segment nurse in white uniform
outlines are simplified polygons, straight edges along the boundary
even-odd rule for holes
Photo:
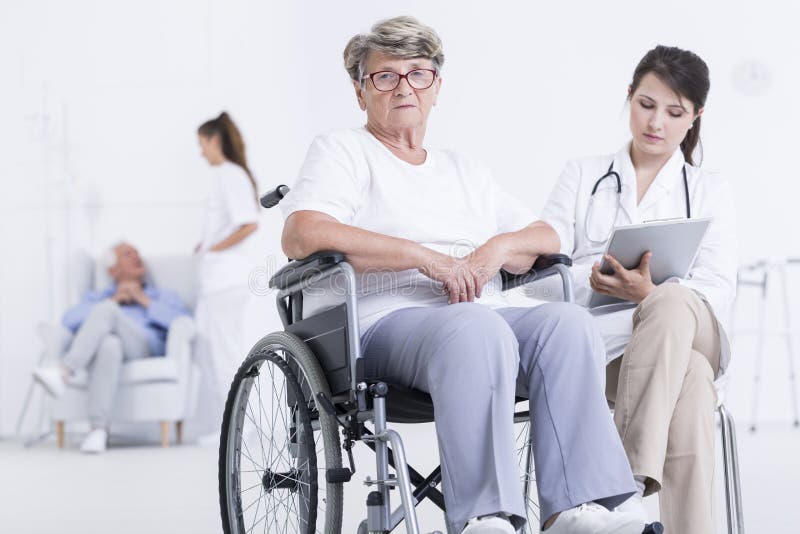
[[[707,66],[697,55],[679,48],[659,46],[647,53],[635,70],[629,90],[631,140],[615,154],[572,160],[567,164],[541,216],[561,237],[561,252],[572,256],[577,301],[586,305],[592,290],[639,304],[633,309],[597,316],[607,347],[607,397],[616,404],[614,418],[639,488],[639,493],[622,506],[625,510],[643,512],[641,496],[659,491],[661,519],[666,531],[685,534],[713,532],[712,507],[714,459],[713,416],[716,400],[714,381],[725,373],[730,357],[726,326],[735,290],[736,272],[736,244],[732,200],[728,185],[721,178],[700,168],[695,159],[703,110],[710,85]],[[651,255],[645,253],[638,268],[627,270],[610,258],[615,275],[602,275],[598,266],[613,227],[664,218],[713,218],[694,264],[685,279],[673,279],[655,287],[647,270]]]
[[[248,253],[249,238],[258,228],[257,191],[255,181],[247,165],[243,140],[238,129],[227,113],[223,112],[217,118],[207,121],[198,128],[198,136],[203,156],[213,168],[213,181],[210,194],[206,202],[202,240],[195,250],[200,256],[199,280],[200,290],[196,313],[199,336],[207,350],[205,367],[210,376],[216,396],[215,404],[220,414],[232,379],[245,354],[243,344],[243,313],[250,294],[247,281],[253,266]]]

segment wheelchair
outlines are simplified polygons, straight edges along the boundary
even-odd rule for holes
[[[380,378],[361,357],[355,273],[342,253],[324,251],[286,265],[271,278],[268,286],[277,290],[276,302],[284,330],[268,334],[254,346],[234,377],[226,402],[221,431],[218,468],[221,517],[225,534],[248,534],[252,532],[274,532],[338,534],[342,531],[344,484],[350,482],[356,471],[352,450],[356,442],[362,442],[375,452],[375,478],[367,476],[364,482],[371,490],[366,501],[366,516],[358,527],[358,534],[388,533],[404,522],[407,534],[420,534],[415,508],[426,499],[445,512],[444,496],[438,488],[443,477],[439,466],[426,476],[408,465],[402,438],[386,424],[433,422],[433,405],[429,395]],[[519,532],[538,532],[539,510],[535,494],[535,477],[526,399],[518,398],[514,416],[519,471],[528,522]],[[571,259],[563,254],[540,256],[527,274],[513,275],[502,271],[503,291],[559,274],[566,302],[572,300]],[[344,280],[344,303],[307,317],[303,313],[303,290],[336,274]],[[260,199],[265,208],[276,206],[289,189],[282,185]],[[392,510],[391,490],[397,490],[401,505]],[[728,489],[729,518],[734,491]],[[730,456],[726,445],[726,484]],[[738,468],[735,493],[738,500]],[[723,436],[733,437],[724,427]],[[725,428],[730,418],[723,418]]]
[[[227,400],[222,423],[219,462],[219,493],[223,529],[226,534],[243,534],[253,532],[279,532],[339,534],[342,526],[344,484],[350,481],[355,471],[352,448],[359,440],[375,452],[375,477],[363,481],[372,489],[366,501],[366,517],[359,527],[359,533],[389,532],[404,521],[408,534],[420,533],[415,507],[426,498],[445,511],[444,497],[438,488],[442,477],[440,466],[425,476],[407,464],[402,438],[386,424],[433,422],[433,405],[429,395],[380,379],[361,357],[355,273],[340,252],[320,252],[302,260],[290,262],[270,279],[269,286],[277,290],[277,307],[285,330],[268,334],[255,345],[236,373]],[[527,410],[520,404],[514,416],[521,478],[529,523],[539,525],[539,510],[535,495],[535,480]],[[339,274],[344,278],[344,303],[311,316],[303,318],[303,290],[326,278]],[[502,272],[504,291],[543,277],[561,274],[565,292],[571,294],[570,259],[563,255],[541,256],[528,274],[514,275]],[[262,198],[263,207],[274,207],[289,189],[282,185]],[[397,489],[401,506],[392,511],[389,491]],[[343,466],[343,450],[348,460]]]

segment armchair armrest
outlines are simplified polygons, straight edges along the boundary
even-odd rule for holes
[[[304,259],[292,261],[277,272],[274,276],[270,278],[269,287],[284,290],[294,284],[302,281],[335,265],[345,261],[345,256],[341,253],[333,251],[320,251]]]
[[[174,319],[170,324],[167,336],[166,345],[166,357],[177,357],[191,352],[191,344],[194,339],[196,332],[196,328],[194,320],[188,316],[181,316]]]
[[[572,279],[568,268],[572,265],[572,260],[568,256],[561,254],[550,254],[548,255],[540,255],[534,263],[531,269],[526,273],[515,275],[501,270],[501,274],[503,285],[502,289],[505,291],[531,282],[540,280],[557,274],[561,276],[564,290],[564,300],[571,303],[573,299]]]
[[[182,404],[180,412],[184,418],[192,414],[188,413],[194,409],[197,390],[192,384],[196,384],[196,369],[197,361],[193,362],[193,352],[196,348],[196,336],[197,330],[194,320],[188,316],[180,316],[171,321],[167,335],[165,357],[175,361],[178,369],[177,382],[180,393],[179,394]]]

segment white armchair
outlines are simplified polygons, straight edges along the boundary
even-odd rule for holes
[[[183,421],[191,416],[197,401],[199,374],[193,355],[193,343],[195,336],[195,325],[193,319],[184,316],[173,320],[166,339],[166,355],[124,362],[112,410],[111,423],[160,422],[161,445],[165,447],[170,443],[170,426],[175,423],[177,443],[182,441]],[[195,302],[194,261],[191,256],[152,257],[146,260],[149,280],[157,286],[176,291],[190,310]],[[59,447],[63,447],[65,423],[73,421],[84,421],[88,419],[87,372],[72,377],[64,394],[54,402],[51,417],[54,422]],[[103,267],[98,262],[80,261],[81,268],[75,278],[77,294],[82,294],[92,288],[101,289],[112,283]],[[64,353],[72,338],[72,333],[61,325],[41,324],[38,331],[47,352],[57,357]]]

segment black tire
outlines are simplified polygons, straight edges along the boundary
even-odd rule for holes
[[[221,517],[225,534],[239,534],[276,531],[301,534],[341,534],[343,489],[341,483],[326,483],[326,469],[341,468],[341,450],[337,425],[333,417],[317,407],[316,400],[318,392],[330,396],[328,384],[316,358],[299,338],[287,332],[276,332],[263,337],[254,347],[236,374],[227,398],[221,431],[219,457],[219,482]],[[255,416],[252,405],[258,403],[259,416]],[[260,448],[260,459],[250,448]],[[264,407],[265,396],[269,396],[269,407]],[[258,514],[263,503],[265,511],[263,517]],[[260,492],[258,498],[249,502],[256,491]],[[241,469],[243,457],[246,466],[253,469]],[[303,439],[313,435],[313,440]]]

